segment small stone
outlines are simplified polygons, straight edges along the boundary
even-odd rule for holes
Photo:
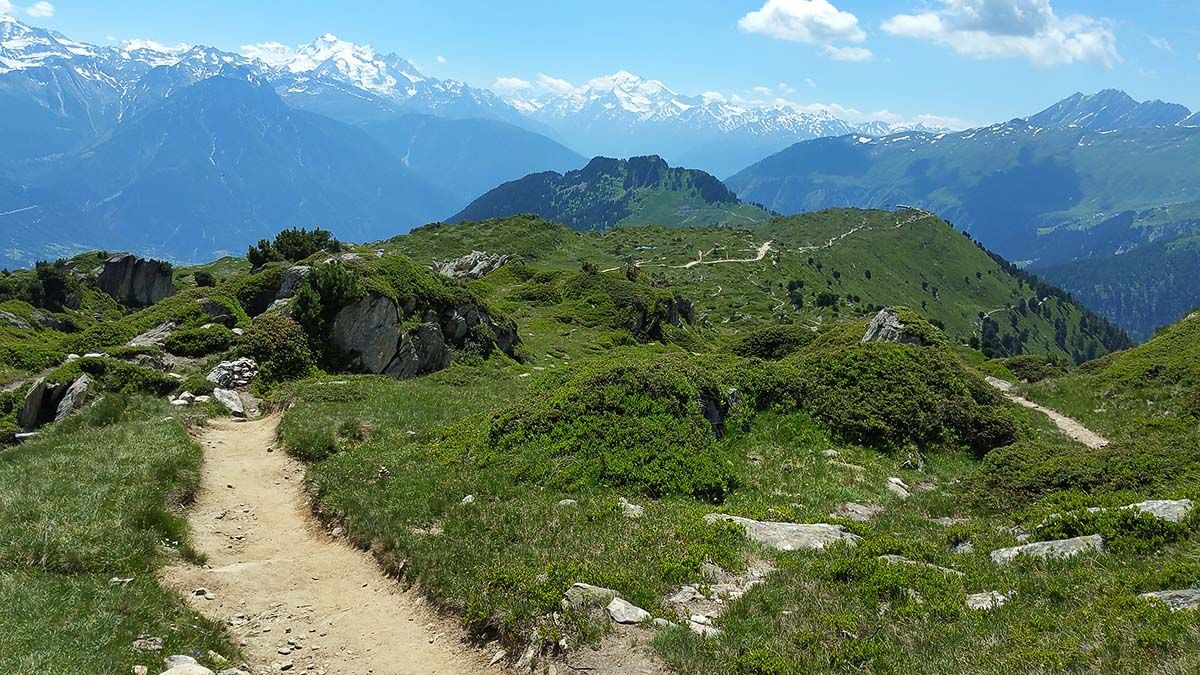
[[[461,502],[462,505],[469,505],[475,503],[475,497],[472,495],[466,495]]]
[[[558,507],[569,508],[577,508],[579,505],[577,501],[572,499],[564,499],[558,502]]]
[[[147,666],[141,665],[136,665],[132,667],[132,675],[148,675],[149,671]]]
[[[669,621],[661,617],[657,617],[652,620],[653,626],[660,628],[667,628],[672,625]]]
[[[675,604],[685,604],[696,601],[707,599],[695,586],[689,585],[684,585],[674,594],[667,601]]]
[[[969,595],[966,600],[966,604],[969,609],[977,611],[985,611],[1001,607],[1009,600],[1014,593],[1006,595],[995,591],[990,591]]]
[[[624,498],[620,498],[619,503],[623,513],[628,518],[641,518],[644,514],[645,510],[644,507],[631,503]]]
[[[489,666],[494,666],[503,660],[507,655],[507,651],[502,649],[493,656],[489,663]]]
[[[867,505],[851,502],[847,502],[839,505],[835,511],[829,514],[831,518],[837,518],[849,520],[856,522],[868,522],[876,516],[884,512],[884,506],[873,504]]]
[[[830,458],[836,458],[840,456],[840,454],[837,450],[831,449],[827,449],[821,452],[823,457]]]
[[[949,517],[939,517],[937,518],[929,518],[929,523],[930,522],[943,527],[950,527],[961,524],[965,524],[969,522],[969,518]]]
[[[594,586],[583,583],[575,583],[565,592],[563,603],[564,609],[572,608],[579,610],[605,606],[619,595],[615,590]]]
[[[964,555],[968,555],[974,553],[975,550],[973,544],[969,541],[962,541],[955,545],[952,550],[953,554]]]
[[[911,496],[911,490],[902,480],[896,477],[888,477],[886,484],[886,488],[895,495],[902,500],[907,499]]]
[[[613,621],[620,624],[638,624],[651,618],[651,614],[643,609],[635,606],[620,598],[615,598],[607,605],[606,610]]]
[[[161,651],[163,647],[163,640],[158,637],[141,636],[132,643],[132,649],[139,651]]]

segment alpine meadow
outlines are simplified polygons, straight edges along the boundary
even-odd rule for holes
[[[1200,673],[1200,176],[1194,159],[1200,146],[1200,9],[1167,0],[1131,5],[1064,0],[777,0],[545,3],[229,3],[0,0],[0,674],[23,675],[795,675],[811,673]]]

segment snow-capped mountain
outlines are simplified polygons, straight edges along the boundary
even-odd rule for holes
[[[643,78],[625,71],[596,78],[573,90],[531,98],[512,97],[509,102],[531,118],[551,128],[585,153],[624,156],[655,153],[687,166],[694,166],[725,175],[798,141],[853,133],[883,135],[915,127],[879,121],[850,122],[820,108],[809,110],[785,103],[758,105],[732,102],[717,94],[690,96],[678,93],[659,81]]]
[[[1166,126],[1194,126],[1200,123],[1200,115],[1195,115],[1185,106],[1160,100],[1139,102],[1123,91],[1110,89],[1088,95],[1077,93],[1028,118],[1031,123],[1043,127],[1055,127],[1076,126],[1095,131],[1111,131],[1134,128]]]

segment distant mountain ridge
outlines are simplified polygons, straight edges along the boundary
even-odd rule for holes
[[[625,160],[597,157],[581,169],[563,174],[548,172],[533,174],[500,186],[482,196],[451,218],[449,222],[478,221],[524,214],[533,214],[568,226],[577,231],[604,231],[620,225],[653,224],[668,226],[699,226],[742,225],[769,220],[769,215],[759,207],[745,204],[718,179],[700,170],[670,167],[660,156],[643,156]]]
[[[1137,101],[1123,91],[1108,89],[1092,95],[1077,93],[1037,114],[1027,118],[1028,123],[1041,127],[1053,127],[1076,126],[1100,132],[1145,127],[1170,126],[1200,126],[1200,114],[1193,114],[1191,110],[1180,104],[1164,102],[1160,100],[1141,102]]]

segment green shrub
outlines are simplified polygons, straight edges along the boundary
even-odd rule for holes
[[[294,318],[315,343],[320,343],[326,326],[342,308],[364,295],[366,291],[359,277],[339,261],[319,266],[305,276],[298,286],[292,305],[292,313]]]
[[[1037,528],[1037,538],[1042,541],[1062,539],[1098,534],[1103,537],[1105,548],[1115,553],[1138,554],[1149,554],[1161,550],[1166,546],[1186,537],[1190,531],[1186,524],[1171,522],[1134,509],[1110,508],[1094,512],[1083,510],[1060,514],[1051,517]]]
[[[212,273],[206,270],[199,270],[194,273],[193,278],[198,287],[211,287],[216,286],[216,280]]]
[[[933,347],[922,348],[888,343],[874,343],[809,350],[772,365],[749,370],[747,392],[758,398],[758,406],[782,405],[804,409],[826,422],[836,432],[849,440],[896,451],[913,443],[919,447],[963,444],[979,455],[1016,440],[1017,426],[1009,408],[979,377],[965,368],[948,349]]]
[[[163,373],[123,361],[101,357],[86,357],[65,364],[47,376],[47,380],[60,383],[70,383],[77,379],[80,374],[86,373],[92,378],[100,391],[128,394],[144,394],[154,396],[165,396],[176,388],[177,382]]]
[[[207,327],[178,330],[168,337],[164,345],[167,352],[180,356],[191,357],[199,357],[224,351],[231,347],[236,340],[236,335],[228,328],[218,325],[212,325]]]
[[[315,362],[304,331],[296,321],[276,313],[269,313],[257,317],[242,341],[239,352],[254,359],[259,364],[258,381],[268,385],[309,376],[315,369]]]
[[[1066,375],[1069,371],[1071,363],[1061,356],[1033,355],[1023,355],[1000,360],[1002,364],[1015,375],[1020,381],[1034,383]]]
[[[514,294],[517,299],[538,306],[545,306],[557,304],[563,301],[564,297],[560,291],[552,285],[531,281],[518,288]]]
[[[806,326],[795,324],[786,324],[764,327],[738,336],[728,346],[728,351],[743,357],[754,357],[771,360],[778,360],[796,353],[814,341],[816,334]]]
[[[578,366],[556,377],[550,377],[524,400],[496,414],[481,425],[477,419],[455,428],[440,445],[454,455],[465,453],[486,470],[502,470],[517,481],[569,490],[599,485],[636,490],[650,496],[685,495],[720,503],[738,482],[733,459],[715,437],[713,424],[704,416],[701,400],[720,401],[723,396],[719,382],[711,373],[679,355],[664,357],[616,358],[603,363]]]

